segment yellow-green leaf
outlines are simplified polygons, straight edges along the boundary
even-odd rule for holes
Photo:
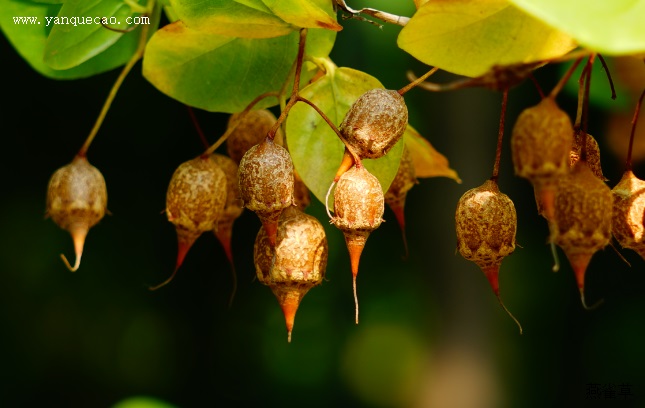
[[[453,179],[458,183],[462,183],[455,170],[449,167],[448,159],[440,153],[422,136],[412,127],[408,124],[404,137],[405,144],[409,151],[414,166],[415,172],[417,178],[446,177]]]
[[[570,37],[527,14],[504,0],[433,0],[420,7],[408,23],[401,31],[398,38],[398,46],[424,63],[458,74],[473,77],[482,75],[495,65],[504,65],[533,62],[560,56],[574,48],[575,44]],[[569,18],[576,19],[576,14],[572,14]]]
[[[290,35],[264,39],[228,37],[189,29],[181,20],[164,27],[156,32],[147,44],[143,62],[143,76],[162,92],[183,103],[206,110],[232,113],[241,111],[260,94],[280,91],[288,79],[297,54],[299,37],[298,32],[293,31]],[[311,29],[307,36],[306,55],[323,58],[327,56],[333,45],[336,33],[328,30]],[[303,81],[309,80],[313,74],[313,64],[308,63],[303,72]],[[277,104],[277,98],[269,98],[259,103],[258,108]]]
[[[297,103],[290,112],[286,124],[287,142],[296,170],[306,185],[320,201],[324,203],[326,193],[333,180],[343,155],[344,146],[336,134],[313,108],[304,103]],[[384,87],[377,79],[363,72],[348,68],[329,68],[326,75],[301,90],[300,95],[311,101],[325,113],[336,126],[340,124],[353,102],[368,90]],[[398,170],[404,143],[400,141],[384,157],[374,160],[362,160],[365,167],[379,179],[384,192],[388,189]],[[330,196],[329,203],[330,209],[333,205],[333,196]]]
[[[298,28],[286,22],[274,14],[259,0],[170,0],[171,5],[179,18],[183,21],[186,26],[193,30],[198,30],[207,33],[233,37],[248,38],[268,38],[286,35]]]
[[[342,30],[342,26],[337,23],[335,13],[333,13],[331,1],[327,0],[319,1],[321,0],[263,0],[264,4],[271,9],[271,11],[285,21],[298,27],[313,28],[322,28],[337,31]],[[326,5],[325,10],[321,7]]]
[[[639,53],[645,51],[645,0],[610,0],[581,2],[577,0],[509,0],[514,4],[528,13],[569,34],[582,45],[593,50],[607,54],[622,55]]]

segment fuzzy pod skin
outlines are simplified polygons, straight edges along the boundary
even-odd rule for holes
[[[104,216],[107,210],[107,190],[104,178],[99,170],[90,164],[85,157],[76,156],[71,163],[60,168],[53,174],[49,181],[46,202],[46,216],[51,218],[60,228],[70,232],[75,245],[76,261],[74,267],[68,266],[72,271],[77,270],[80,264],[85,238],[90,228],[97,224]]]
[[[350,257],[351,268],[353,279],[353,286],[356,314],[355,321],[358,325],[358,302],[356,288],[356,282],[359,266],[360,258],[366,242],[372,231],[379,227],[383,220],[384,206],[384,196],[381,185],[377,178],[370,173],[362,166],[354,166],[346,172],[339,178],[334,194],[334,208],[335,214],[330,222],[342,231],[344,236]]]
[[[460,254],[466,259],[474,262],[484,271],[496,266],[498,268],[503,259],[514,251],[517,226],[517,218],[514,204],[508,196],[500,192],[497,183],[488,179],[484,184],[463,194],[458,203],[455,216],[457,241],[457,247]]]
[[[227,196],[226,177],[224,171],[209,157],[198,157],[181,164],[175,171],[170,181],[166,198],[166,214],[169,221],[174,224],[177,232],[179,249],[176,268],[180,266],[187,252],[194,242],[203,232],[215,229],[224,211]]]
[[[403,97],[396,91],[377,88],[368,91],[362,95],[353,103],[340,126],[339,129],[345,138],[347,143],[352,146],[360,157],[374,159],[382,157],[400,140],[404,133],[408,122],[408,111]]]
[[[612,230],[613,235],[623,248],[628,248],[634,250],[645,260],[645,181],[636,177],[632,171],[626,171],[619,182],[612,190],[614,200],[613,205]]]
[[[279,302],[284,314],[288,333],[288,341],[290,342],[296,312],[303,297],[311,288],[322,283],[325,273],[328,256],[328,247],[326,235],[323,227],[316,218],[304,213],[293,205],[283,211],[279,219],[276,244],[272,247],[265,229],[261,228],[256,238],[254,249],[254,260],[258,281],[270,287]]]
[[[600,154],[600,148],[595,138],[592,135],[581,133],[576,133],[573,147],[570,153],[570,160],[569,164],[572,168],[580,158],[582,152],[583,140],[584,139],[586,146],[586,160],[587,164],[595,175],[602,181],[607,181],[603,174],[601,165]]]
[[[612,192],[606,184],[595,176],[587,164],[581,160],[575,164],[569,176],[560,179],[555,200],[555,211],[551,231],[551,240],[563,249],[574,271],[584,304],[584,276],[588,265],[594,253],[603,248],[610,242],[612,229],[613,199]]]
[[[538,207],[544,209],[543,214],[547,219],[553,218],[553,203],[557,183],[557,179],[567,174],[569,170],[570,153],[572,149],[574,133],[570,118],[564,111],[560,109],[553,98],[548,97],[542,99],[537,105],[527,108],[520,114],[513,128],[511,139],[512,158],[516,175],[528,179],[534,186],[538,200]]]
[[[253,146],[262,142],[270,130],[276,124],[277,119],[273,113],[266,109],[261,109],[248,112],[227,139],[226,144],[227,153],[238,165],[245,153]],[[282,130],[278,129],[274,138],[274,142],[279,145],[283,145],[283,137]],[[238,119],[241,113],[237,113],[230,116],[228,123],[229,129]]]
[[[292,205],[294,201],[294,170],[292,161],[288,151],[267,138],[259,144],[254,146],[245,154],[240,163],[238,174],[240,194],[244,207],[256,213],[268,231],[271,241],[275,243],[275,237],[278,219],[282,210]]]

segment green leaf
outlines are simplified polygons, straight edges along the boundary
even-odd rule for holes
[[[87,77],[113,69],[125,63],[131,57],[134,50],[129,42],[124,41],[129,36],[138,36],[139,29],[128,35],[121,38],[111,47],[96,56],[73,68],[65,70],[56,70],[45,64],[43,59],[47,40],[51,27],[46,26],[46,17],[52,18],[58,15],[62,6],[40,3],[36,3],[25,0],[4,0],[0,9],[0,27],[12,45],[31,67],[41,74],[54,79],[74,79]],[[14,24],[13,16],[34,16],[41,24]],[[159,14],[158,9],[151,19],[154,28],[158,24]]]
[[[268,38],[286,35],[298,28],[291,25],[272,13],[261,0],[171,0],[170,2],[177,15],[189,29],[202,31],[207,33],[233,37],[248,38]]]
[[[581,2],[574,0],[509,0],[526,12],[554,27],[567,33],[583,46],[598,52],[610,55],[624,55],[645,52],[645,0],[614,0]]]
[[[139,31],[137,30],[127,34],[113,31],[103,27],[97,19],[105,17],[109,25],[119,29],[128,29],[127,18],[134,16],[130,8],[121,0],[67,0],[63,5],[58,15],[48,22],[52,28],[45,47],[45,63],[55,69],[62,70],[75,67],[106,50],[123,37],[123,41],[118,45],[124,49],[124,54],[131,56],[136,49],[138,43]]]
[[[321,202],[325,203],[325,196],[339,166],[344,152],[344,145],[335,133],[314,109],[305,103],[298,103],[290,110],[286,123],[287,144],[297,172],[307,186]],[[329,69],[326,75],[301,90],[300,95],[312,102],[325,113],[336,126],[340,124],[354,101],[367,91],[376,88],[383,88],[382,84],[375,78],[361,71],[341,67]],[[401,139],[386,156],[375,160],[363,160],[365,167],[379,179],[384,192],[388,189],[397,172],[404,144]],[[333,194],[329,200],[329,207],[333,207]]]
[[[297,31],[285,36],[261,39],[227,37],[189,29],[181,20],[159,29],[148,43],[144,57],[143,74],[160,91],[181,102],[205,110],[232,113],[241,111],[254,99],[261,94],[269,92],[278,92],[287,80],[296,57],[299,38]],[[306,52],[309,56],[324,58],[329,54],[335,39],[335,33],[328,30],[310,29],[307,38]],[[308,81],[313,75],[314,64],[307,63],[301,80]],[[277,104],[277,98],[268,98],[256,107],[261,108]]]
[[[575,45],[570,37],[525,13],[504,0],[433,0],[420,7],[400,33],[398,39],[398,46],[424,63],[461,75],[475,77],[484,74],[494,65],[504,65],[533,62],[560,56],[573,49]],[[578,19],[578,14],[571,14],[569,19]]]
[[[315,1],[311,0],[263,0],[264,4],[268,6],[271,10],[275,14],[285,21],[298,27],[315,28],[323,28],[338,31],[342,30],[342,26],[337,23],[335,15],[331,9],[331,2],[328,0],[323,0],[321,5],[315,3],[321,3],[320,0]],[[326,5],[329,11],[322,9]]]

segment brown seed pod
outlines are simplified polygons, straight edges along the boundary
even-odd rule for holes
[[[405,231],[405,218],[404,211],[407,193],[418,181],[415,174],[415,169],[408,148],[404,147],[399,167],[396,175],[384,197],[385,201],[394,213],[402,233],[405,250],[405,255],[407,258],[408,250],[407,241]]]
[[[377,88],[366,92],[355,101],[350,108],[339,128],[347,143],[352,146],[357,154],[362,158],[376,159],[383,156],[400,140],[406,129],[408,118],[408,112],[404,99],[397,91]]]
[[[356,290],[356,279],[358,272],[360,257],[370,233],[380,226],[384,210],[384,195],[379,180],[362,166],[354,166],[340,177],[334,193],[334,208],[335,214],[330,222],[343,232],[350,256],[356,311],[356,323],[358,323],[358,304]]]
[[[226,177],[222,169],[209,157],[198,157],[183,163],[175,170],[170,181],[166,197],[166,214],[169,221],[175,225],[178,239],[178,253],[175,268],[172,274],[165,282],[149,288],[155,290],[169,283],[174,277],[189,250],[197,238],[204,232],[214,229],[223,213],[227,195],[226,182]]]
[[[76,156],[71,163],[60,168],[53,174],[49,182],[46,203],[46,216],[50,217],[58,226],[71,234],[74,244],[76,260],[73,268],[63,254],[61,257],[70,271],[75,271],[79,268],[85,240],[89,229],[100,221],[107,211],[107,191],[105,181],[100,171],[89,163],[85,156]]]
[[[645,260],[645,181],[636,177],[632,171],[626,171],[619,182],[612,190],[614,200],[613,205],[612,231],[613,235],[623,248],[633,249]]]
[[[570,153],[570,160],[569,164],[571,168],[579,160],[582,152],[583,140],[586,140],[586,160],[587,164],[595,175],[602,181],[607,181],[603,174],[601,165],[600,154],[600,148],[596,140],[592,135],[581,132],[576,132],[573,148]]]
[[[320,284],[324,277],[328,255],[328,246],[324,228],[316,218],[304,213],[294,206],[290,206],[282,212],[279,221],[275,246],[271,245],[265,229],[261,228],[256,238],[254,249],[254,260],[257,276],[260,282],[270,287],[280,304],[285,318],[288,335],[288,341],[290,342],[296,312],[303,297],[311,288]]]
[[[522,328],[520,324],[504,305],[500,297],[499,280],[499,270],[503,259],[514,251],[517,226],[517,218],[515,208],[511,199],[500,191],[496,182],[492,180],[487,180],[481,186],[471,189],[464,193],[458,202],[455,217],[457,244],[458,251],[462,256],[478,265],[486,276],[501,306],[518,325],[522,334]]]
[[[553,203],[557,179],[569,173],[569,159],[573,144],[573,128],[569,116],[560,109],[552,97],[545,97],[537,105],[526,109],[520,114],[513,128],[511,139],[512,158],[516,175],[528,179],[533,185],[544,209],[544,214],[547,219],[551,219],[553,214]]]
[[[587,267],[594,253],[603,248],[610,242],[612,227],[612,219],[613,197],[611,191],[607,185],[596,177],[586,163],[581,160],[576,163],[568,176],[560,179],[555,198],[555,207],[554,216],[551,222],[551,241],[561,247],[569,260],[577,280],[583,306],[587,308],[584,297],[584,279]]]
[[[226,141],[227,153],[238,165],[245,153],[253,146],[262,142],[271,128],[275,125],[277,119],[273,113],[266,109],[249,111],[237,125],[235,129],[229,136]],[[282,130],[278,129],[273,142],[279,145],[283,145],[283,137]],[[235,113],[229,118],[228,127],[233,126],[240,117],[241,113]]]
[[[292,160],[287,150],[267,138],[263,142],[254,146],[245,154],[240,163],[238,174],[240,193],[244,206],[257,214],[267,231],[270,241],[275,244],[278,219],[282,210],[293,204],[294,198],[294,177]]]

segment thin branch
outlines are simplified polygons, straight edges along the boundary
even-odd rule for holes
[[[495,160],[493,172],[491,179],[492,181],[497,182],[499,175],[499,171],[501,159],[502,145],[503,138],[504,132],[505,116],[507,104],[508,94],[508,89],[503,91],[501,111],[500,118],[499,129]]]
[[[420,77],[413,80],[408,84],[399,90],[397,91],[401,96],[408,92],[411,89],[415,87],[426,80],[426,79],[439,70],[439,68],[438,67],[434,67],[425,74]]]
[[[611,100],[615,100],[617,96],[616,93],[612,77],[607,64],[606,63],[605,59],[603,58],[601,54],[597,54],[598,57],[606,73],[611,90]]]
[[[357,16],[362,13],[378,19],[384,22],[401,26],[405,26],[409,22],[410,18],[408,17],[400,16],[378,10],[371,8],[365,8],[358,10],[353,9],[346,4],[345,0],[336,0],[336,4],[344,11],[349,14],[353,17]]]
[[[637,125],[639,114],[642,104],[643,99],[645,95],[645,88],[640,96],[640,97],[637,103],[632,121],[632,126],[631,130],[629,146],[628,151],[627,164],[626,162],[627,171],[632,171],[632,155],[633,143],[635,136],[636,125]]]

